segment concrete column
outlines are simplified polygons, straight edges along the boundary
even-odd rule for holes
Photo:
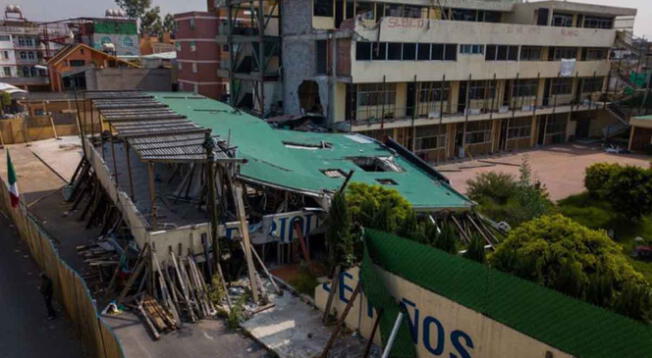
[[[534,147],[536,145],[537,135],[537,116],[535,115],[532,116],[531,124],[530,143],[530,147]]]
[[[628,150],[631,151],[632,149],[633,142],[635,135],[635,131],[636,127],[634,126],[632,126],[630,130],[630,134],[628,144]]]

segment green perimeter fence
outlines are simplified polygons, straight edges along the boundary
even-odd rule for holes
[[[80,275],[61,258],[50,237],[43,229],[35,218],[27,209],[23,202],[16,208],[12,208],[6,183],[0,178],[0,207],[13,222],[22,240],[27,243],[31,255],[40,267],[52,280],[56,298],[63,306],[86,350],[89,357],[108,358],[120,358],[124,357],[119,341],[110,327],[106,324],[98,313],[95,303],[85,282]]]

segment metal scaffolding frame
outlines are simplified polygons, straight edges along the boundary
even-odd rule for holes
[[[265,82],[275,82],[280,81],[281,35],[280,0],[223,0],[217,7],[227,12],[227,25],[226,44],[228,45],[230,58],[228,72],[230,87],[230,105],[242,109],[263,118],[269,113],[269,108],[265,108]],[[278,57],[279,71],[273,72],[271,60]],[[244,88],[252,88],[251,100],[247,100]],[[240,25],[244,20],[245,26]],[[274,23],[271,19],[277,19]]]

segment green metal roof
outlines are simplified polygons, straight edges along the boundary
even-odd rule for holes
[[[542,342],[580,358],[652,357],[652,326],[641,323],[523,279],[490,268],[485,265],[402,238],[366,228],[366,246],[373,263],[419,286],[443,296]],[[362,277],[371,277],[373,266],[363,260]],[[372,286],[378,283],[368,282]]]
[[[425,172],[404,158],[396,155],[395,162],[405,170],[398,172],[366,172],[351,161],[348,157],[385,157],[395,155],[390,150],[376,141],[360,135],[304,132],[276,129],[269,126],[265,121],[241,111],[235,110],[227,104],[201,96],[176,92],[164,93],[150,93],[159,101],[167,105],[173,110],[201,126],[212,129],[213,133],[219,135],[224,139],[230,138],[230,145],[237,146],[238,156],[249,161],[241,167],[241,175],[246,178],[298,191],[317,193],[321,193],[325,190],[334,191],[340,187],[344,179],[328,177],[321,171],[327,169],[339,169],[345,173],[355,170],[351,181],[372,184],[379,184],[378,179],[391,179],[397,184],[387,186],[398,190],[417,209],[467,208],[471,206],[471,202],[444,182]],[[330,148],[320,149],[309,149],[290,147],[287,143],[319,146],[322,141],[330,144]]]

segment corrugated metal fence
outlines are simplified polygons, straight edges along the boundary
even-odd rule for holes
[[[102,319],[98,314],[94,301],[82,277],[60,257],[49,236],[42,228],[37,221],[22,202],[18,208],[11,207],[7,186],[4,181],[0,178],[0,209],[8,215],[15,225],[20,236],[27,244],[32,256],[39,266],[52,280],[57,301],[61,303],[73,324],[77,334],[81,339],[90,357],[107,358],[124,358],[120,343],[112,330]]]

